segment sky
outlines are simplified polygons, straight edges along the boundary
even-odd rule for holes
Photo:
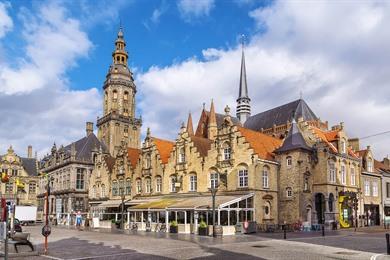
[[[53,143],[66,145],[85,136],[85,121],[96,122],[96,118],[102,115],[102,86],[110,63],[115,40],[120,24],[123,28],[129,54],[129,65],[134,75],[137,88],[137,116],[143,119],[143,135],[149,126],[153,136],[175,140],[181,125],[191,111],[196,124],[204,102],[209,107],[213,98],[217,112],[222,113],[225,106],[229,104],[234,115],[238,93],[241,52],[240,38],[244,33],[248,85],[253,114],[296,100],[301,95],[320,119],[329,122],[330,126],[344,122],[349,137],[364,137],[390,130],[390,30],[390,1],[320,1],[192,0],[170,1],[166,0],[32,1],[14,1],[0,1],[0,112],[2,116],[0,123],[0,154],[4,153],[11,144],[20,156],[26,156],[28,144],[41,157],[50,150]],[[375,158],[380,159],[390,154],[390,133],[361,140],[361,148],[371,145]]]

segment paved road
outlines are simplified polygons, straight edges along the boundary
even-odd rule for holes
[[[136,232],[138,233],[121,233],[81,231],[58,228],[53,228],[49,241],[49,255],[30,257],[25,259],[129,259],[278,259],[291,259],[295,260],[310,259],[372,259],[374,253],[351,250],[343,248],[312,243],[318,237],[312,236],[309,241],[283,240],[256,235],[242,235],[226,237],[222,239],[218,239],[188,235]],[[26,227],[26,231],[31,233],[31,237],[40,252],[43,251],[42,243],[43,239],[40,233],[41,226]],[[378,256],[376,260],[385,259],[385,256]]]

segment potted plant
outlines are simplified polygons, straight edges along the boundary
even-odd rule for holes
[[[170,224],[170,233],[178,233],[178,225],[177,221],[171,221]]]
[[[208,234],[208,227],[206,223],[205,221],[204,223],[203,219],[199,224],[198,233],[201,236],[207,236]]]
[[[116,229],[117,228],[116,221],[115,219],[111,219],[111,229]]]

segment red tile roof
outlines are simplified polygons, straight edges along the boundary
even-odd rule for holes
[[[170,153],[172,152],[174,146],[174,142],[157,138],[153,137],[152,139],[159,153],[162,163],[165,164],[167,163],[170,157]]]
[[[137,165],[141,151],[140,149],[130,148],[129,147],[127,151],[128,153],[128,160],[129,160],[132,167],[133,168],[135,168]]]
[[[277,149],[282,144],[282,140],[272,137],[256,131],[241,127],[238,126],[238,129],[244,137],[249,143],[250,147],[254,150],[256,154],[258,154],[260,158],[269,160],[273,160],[274,156],[273,151]]]
[[[334,152],[338,152],[337,148],[332,144],[330,140],[334,140],[334,133],[325,132],[316,127],[312,127],[313,130],[317,137],[319,138],[329,146],[333,151]],[[328,136],[331,139],[329,140],[328,141]],[[333,130],[332,132],[334,132]]]

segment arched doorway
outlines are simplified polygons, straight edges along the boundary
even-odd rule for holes
[[[324,224],[325,218],[325,213],[324,215],[325,207],[325,198],[323,194],[321,193],[317,193],[315,196],[315,208],[317,215],[317,222],[320,224]]]

